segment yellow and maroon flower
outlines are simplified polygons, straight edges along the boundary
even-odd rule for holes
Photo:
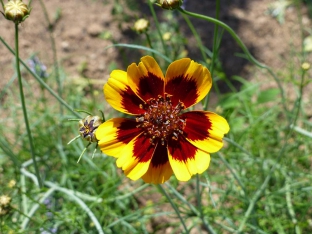
[[[129,66],[127,72],[115,69],[111,74],[109,80],[104,86],[104,95],[109,104],[117,110],[135,117],[136,118],[113,118],[100,125],[95,134],[102,152],[117,158],[117,164],[131,180],[142,178],[146,183],[162,183],[168,180],[173,172],[179,181],[187,181],[195,174],[204,172],[208,168],[210,161],[210,154],[220,150],[223,145],[222,138],[229,130],[229,125],[224,118],[212,112],[196,111],[184,112],[185,109],[196,104],[204,98],[210,90],[212,83],[211,75],[208,69],[188,58],[177,60],[169,65],[165,77],[156,61],[151,56],[144,56],[138,66],[134,63]]]

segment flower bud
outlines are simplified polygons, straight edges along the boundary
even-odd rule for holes
[[[302,62],[301,68],[306,71],[309,70],[311,65],[309,64],[311,63],[305,62],[303,64]]]
[[[11,197],[10,197],[6,195],[2,195],[1,197],[0,195],[0,205],[1,207],[5,207],[9,206],[9,205],[11,201]]]
[[[177,8],[181,6],[183,1],[181,0],[158,0],[157,3],[158,1],[158,5],[165,9],[167,9],[172,10]]]
[[[14,180],[10,180],[8,184],[9,189],[10,188],[12,188],[16,185],[16,181]]]
[[[99,141],[96,139],[95,133],[97,128],[101,125],[103,121],[102,120],[99,116],[87,116],[87,117],[79,121],[79,130],[81,137],[90,142],[95,142]]]
[[[31,9],[29,9],[27,5],[20,0],[12,0],[10,1],[4,5],[4,14],[5,18],[12,21],[17,24],[22,22],[29,16]]]
[[[134,25],[133,29],[138,33],[143,33],[147,31],[149,27],[149,21],[145,19],[141,18],[142,19],[137,20]]]

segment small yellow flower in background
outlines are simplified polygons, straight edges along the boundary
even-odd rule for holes
[[[303,64],[302,62],[302,66],[301,64],[302,69],[306,71],[309,70],[311,65],[309,64],[311,63],[305,62]]]
[[[95,133],[100,149],[106,154],[117,158],[116,163],[130,179],[135,180],[141,178],[148,183],[163,183],[169,179],[173,172],[179,181],[187,181],[195,174],[201,174],[209,167],[210,159],[210,153],[218,152],[223,146],[222,138],[229,130],[229,125],[224,118],[212,112],[202,111],[193,111],[185,112],[185,110],[201,101],[208,93],[212,85],[211,75],[207,68],[186,57],[169,64],[165,77],[156,61],[151,56],[144,56],[138,66],[134,63],[128,66],[127,72],[120,70],[114,70],[104,87],[105,98],[112,107],[119,111],[133,116],[135,118],[113,118],[100,125]]]
[[[137,20],[134,25],[133,29],[138,33],[143,33],[147,31],[149,27],[149,21],[145,19],[141,18],[142,19]]]
[[[10,188],[12,188],[16,185],[16,181],[14,180],[10,180],[8,184],[9,189]]]
[[[95,133],[98,127],[103,123],[102,119],[98,116],[87,116],[87,117],[79,121],[79,132],[82,138],[90,142],[95,142],[99,141],[96,139]]]
[[[157,0],[159,6],[163,7],[161,8],[172,10],[177,8],[181,6],[183,2],[182,0]]]
[[[4,5],[4,14],[5,18],[12,21],[17,24],[22,22],[29,16],[31,9],[24,3],[20,0],[11,0],[11,1]]]
[[[171,38],[172,34],[169,32],[167,32],[163,34],[163,38],[165,41],[169,41]]]
[[[0,198],[0,207],[6,207],[10,204],[11,200],[11,199],[12,198],[7,195],[1,195]]]

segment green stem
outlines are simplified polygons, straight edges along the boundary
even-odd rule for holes
[[[154,22],[156,26],[157,31],[158,33],[163,47],[166,57],[168,57],[168,53],[167,48],[163,39],[160,29],[160,27],[157,16],[156,15],[153,5],[150,0],[148,0],[149,7],[153,17]]]
[[[153,47],[148,33],[146,31],[145,33],[148,44],[149,45],[152,50],[153,48]],[[152,55],[155,59],[155,55],[152,51]]]
[[[261,68],[266,69],[269,74],[273,77],[279,88],[281,94],[282,102],[283,107],[289,122],[291,122],[289,113],[288,109],[286,105],[286,100],[283,88],[278,78],[272,70],[271,68],[266,65],[261,63],[251,55],[249,51],[245,45],[233,29],[226,24],[214,18],[191,12],[185,10],[180,7],[178,9],[181,13],[210,22],[220,26],[226,30],[233,38],[236,42],[241,48],[249,60],[251,62],[255,65]]]
[[[35,148],[33,142],[33,140],[29,124],[27,113],[25,101],[25,97],[24,95],[22,81],[20,69],[19,60],[19,43],[18,38],[19,40],[18,29],[18,23],[15,23],[15,48],[16,52],[15,56],[16,60],[16,67],[18,79],[20,95],[24,119],[25,124],[30,146],[30,150],[31,154],[34,164],[35,173],[39,184],[39,187],[42,188],[42,183],[39,172],[35,155]]]
[[[211,74],[211,77],[213,77],[214,73],[215,66],[215,62],[218,55],[218,51],[219,45],[217,42],[218,38],[219,27],[218,24],[215,24],[214,28],[213,45],[212,58],[210,70]],[[209,92],[204,101],[203,109],[206,110],[207,110],[210,97],[210,93]],[[220,1],[218,0],[216,2],[216,19],[219,19],[220,9]],[[215,85],[214,86],[217,94],[220,94],[220,91],[217,85]],[[215,84],[215,80],[213,78],[213,83]]]
[[[205,51],[205,50],[204,46],[200,37],[192,23],[189,18],[186,14],[182,14],[182,15],[184,19],[191,31],[195,38],[201,53],[203,59],[206,64],[208,59],[206,52]]]
[[[63,105],[69,110],[72,114],[81,119],[81,117],[78,113],[74,111],[72,107],[67,104],[63,99],[59,97],[57,93],[52,89],[36,74],[27,66],[25,62],[20,59],[19,60],[29,73],[32,74],[33,77],[53,96]],[[7,48],[14,56],[15,54],[15,53],[13,49],[6,43],[2,37],[0,37],[0,40]]]
[[[202,221],[204,226],[208,232],[208,233],[212,234],[216,234],[216,233],[212,227],[209,224],[206,220],[204,216],[201,201],[202,201],[201,197],[200,184],[199,176],[197,173],[196,178],[196,193],[198,209],[200,213],[200,217]]]
[[[49,35],[50,37],[53,54],[53,58],[54,64],[55,75],[57,86],[57,90],[59,97],[63,98],[62,97],[62,84],[61,84],[59,68],[58,61],[57,53],[55,39],[53,33],[53,26],[50,21],[49,16],[43,1],[41,0],[39,0],[41,6],[43,10],[45,18],[48,24]],[[61,117],[63,114],[63,107],[64,106],[60,105],[60,111]]]
[[[165,195],[165,196],[170,204],[171,204],[172,208],[174,209],[180,220],[184,228],[185,232],[186,233],[188,234],[189,232],[189,230],[188,230],[184,221],[181,215],[179,210],[173,201],[162,186],[159,184],[156,185],[163,195]]]
[[[254,209],[255,206],[257,202],[262,195],[268,184],[272,176],[273,172],[274,172],[286,149],[287,143],[294,129],[292,126],[295,126],[300,112],[303,93],[305,71],[303,71],[301,75],[301,78],[300,87],[298,100],[296,101],[297,105],[296,112],[293,121],[288,125],[289,129],[285,137],[284,144],[277,157],[276,162],[271,168],[268,174],[260,188],[258,189],[250,201],[249,207],[245,213],[244,218],[239,227],[238,231],[240,234],[243,230],[249,217]]]

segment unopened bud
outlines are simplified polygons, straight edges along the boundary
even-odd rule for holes
[[[98,116],[87,116],[87,117],[79,121],[79,130],[81,137],[90,142],[95,142],[99,141],[96,139],[95,133],[97,128],[103,123],[102,119]]]
[[[20,0],[12,0],[10,1],[4,5],[4,14],[5,18],[12,21],[17,24],[22,22],[29,16],[30,12],[30,10],[27,5]]]
[[[173,10],[174,9],[178,8],[182,5],[183,1],[181,0],[158,0],[157,3],[158,1],[158,5],[165,9]]]
[[[311,65],[309,64],[311,63],[305,62],[303,64],[302,62],[301,68],[306,71],[309,70]]]
[[[137,20],[134,25],[133,29],[138,33],[143,33],[147,31],[149,27],[149,21],[145,19],[141,18],[142,19]]]
[[[16,181],[14,180],[10,180],[8,184],[9,189],[10,188],[12,188],[16,185]]]

